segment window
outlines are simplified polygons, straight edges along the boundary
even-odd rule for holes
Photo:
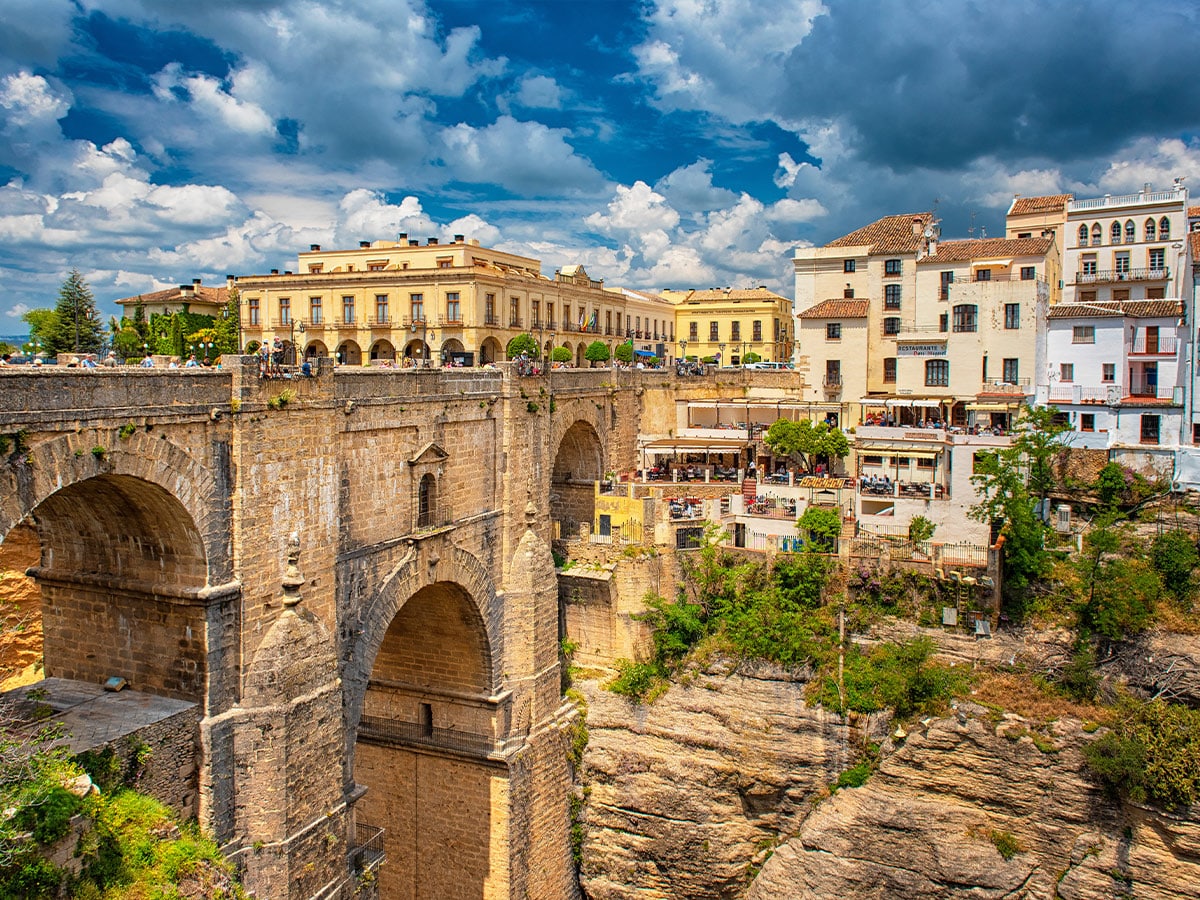
[[[1111,383],[1115,381],[1115,363],[1102,363],[1102,381],[1104,382]]]
[[[902,272],[902,259],[889,259],[885,261],[885,275],[900,275]]]
[[[1096,275],[1098,266],[1096,253],[1084,254],[1082,260],[1082,273],[1086,275]]]
[[[317,325],[321,324],[323,320],[322,298],[318,296],[310,297],[310,320],[312,324]]]
[[[288,326],[291,322],[291,317],[290,298],[286,297],[280,297],[278,301],[279,315],[280,324]]]
[[[1002,374],[1003,382],[1009,384],[1017,384],[1019,381],[1019,358],[1004,358],[1002,361]]]
[[[492,325],[496,324],[495,293],[485,293],[485,324]],[[556,326],[553,320],[553,310],[549,308],[548,312],[551,320],[549,324],[551,328]]]
[[[1130,270],[1130,255],[1129,251],[1122,251],[1114,253],[1114,267],[1116,272],[1121,273],[1128,273]]]
[[[461,322],[462,318],[459,292],[448,292],[446,299],[447,320],[450,322]]]
[[[1078,325],[1073,327],[1072,343],[1079,344],[1095,344],[1095,327],[1091,325]]]
[[[1024,281],[1029,280],[1035,280],[1036,276],[1036,266],[1022,266],[1020,270],[1020,279]]]
[[[752,324],[752,341],[757,342],[762,342],[762,322],[756,319]]]
[[[1125,225],[1125,243],[1132,243],[1136,241],[1136,228],[1134,223],[1132,220],[1128,220]]]
[[[437,268],[451,268],[453,264],[453,257],[445,257],[443,258],[437,258]]]
[[[824,384],[827,387],[840,387],[842,383],[840,364],[840,360],[826,360],[826,370]]]
[[[1165,252],[1164,248],[1153,248],[1148,251],[1148,261],[1149,267],[1153,270],[1162,270],[1165,265]]]
[[[1095,432],[1095,413],[1080,413],[1079,430],[1083,432]]]
[[[856,260],[852,259],[846,259],[844,262],[844,267],[843,269],[844,273],[854,273],[856,270]]]
[[[1088,245],[1088,229],[1086,225],[1080,224],[1078,231],[1078,246],[1083,247]]]
[[[247,320],[249,325],[259,325],[259,299],[256,297],[252,298],[247,298]]]
[[[376,321],[379,323],[386,323],[389,319],[389,310],[388,295],[384,294],[375,295],[375,309]]]
[[[841,322],[831,322],[826,324],[826,340],[841,340]]]
[[[309,274],[318,274],[322,273],[323,269],[323,264],[310,264],[308,267]]]
[[[423,322],[425,319],[423,303],[423,294],[419,293],[410,294],[411,308],[411,318],[413,322]]]
[[[386,270],[386,262],[369,262],[367,265],[367,270],[371,272],[378,272]]]
[[[1072,363],[1060,363],[1060,379],[1062,382],[1069,383],[1073,382],[1073,373],[1074,367]]]
[[[954,281],[954,271],[942,271],[940,274],[940,290],[939,299],[945,301],[949,299],[950,293],[950,287]]]
[[[1146,299],[1165,299],[1165,288],[1162,286],[1153,286],[1146,289]]]
[[[889,284],[885,286],[885,309],[890,310],[899,310],[901,307],[901,284]]]
[[[1145,221],[1144,228],[1144,240],[1147,242],[1153,242],[1156,238],[1156,224],[1154,218],[1149,218]]]
[[[1159,240],[1166,241],[1170,239],[1170,220],[1166,217],[1162,217],[1159,223]]]
[[[719,323],[714,321],[715,322],[710,322],[709,335],[709,341],[719,341]]]
[[[1008,330],[1020,329],[1020,303],[1007,303],[1005,306],[1005,317],[1004,328]]]
[[[949,327],[949,315],[944,313],[939,315],[939,332],[946,333]]]
[[[854,289],[850,287],[846,287],[843,292],[843,299],[854,299]]]
[[[883,363],[883,381],[886,383],[895,383],[897,379],[897,358],[884,358]]]
[[[343,323],[348,324],[352,324],[356,322],[355,303],[355,299],[352,295],[342,296],[343,312]]]
[[[736,342],[741,340],[740,331],[740,321],[733,321],[731,324],[731,340]]]
[[[1110,243],[1117,244],[1121,243],[1121,236],[1122,234],[1121,223],[1115,221],[1111,224],[1110,231]]]
[[[541,321],[540,317],[541,313],[540,304],[539,300],[531,300],[531,315],[530,326],[536,328],[541,326]],[[453,297],[457,305],[458,296],[457,292],[452,294],[447,293],[448,317],[449,315],[449,308],[450,298]]]
[[[1140,442],[1144,444],[1158,444],[1160,432],[1160,415],[1145,414],[1141,416],[1140,435]]]
[[[435,524],[436,494],[436,480],[434,474],[424,474],[421,479],[419,486],[418,503],[418,520],[417,524],[419,528],[431,527]]]
[[[977,307],[972,304],[961,304],[954,307],[953,312],[953,331],[957,333],[972,332],[977,332]]]
[[[899,334],[901,325],[901,321],[899,317],[888,317],[883,320],[883,333],[890,336]]]
[[[1097,301],[1097,292],[1094,290],[1079,291],[1079,302],[1084,303],[1089,303]]]
[[[520,314],[520,299],[515,296],[510,296],[510,327],[520,327],[521,323]],[[581,326],[586,323],[583,318],[584,311],[581,306],[581,318],[579,323]]]
[[[946,360],[936,359],[934,360],[927,360],[925,364],[925,386],[948,386],[949,382],[949,362]]]
[[[1129,300],[1130,296],[1130,291],[1127,287],[1123,289],[1113,288],[1111,298],[1114,301],[1121,302]]]
[[[694,342],[698,340],[698,322],[689,322],[689,340]],[[628,329],[628,322],[627,327]]]
[[[1092,246],[1099,246],[1102,242],[1102,230],[1099,223],[1094,223],[1092,227],[1091,236],[1091,242]]]
[[[980,268],[975,273],[975,280],[980,282],[985,281],[992,281],[992,270],[989,268]]]

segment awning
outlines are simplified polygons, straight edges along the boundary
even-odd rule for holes
[[[740,452],[751,445],[746,439],[698,438],[657,439],[645,444],[640,448],[642,452],[654,455],[661,455],[677,453],[696,453],[700,452],[723,453],[735,453]]]
[[[935,459],[943,451],[913,450],[902,448],[887,448],[883,449],[870,447],[857,448],[859,457],[866,456],[877,456],[904,457],[920,459]]]
[[[885,400],[885,405],[890,408],[903,407],[937,408],[947,401],[932,399],[897,398]]]
[[[641,350],[639,349],[634,351],[635,355],[643,357],[651,357],[655,355],[653,351],[647,350]]]
[[[888,398],[880,397],[864,397],[859,400],[859,404],[866,406],[878,406],[883,407],[888,405]]]
[[[965,405],[965,409],[969,411],[1007,412],[1021,405],[1021,401],[1016,400],[1007,403],[997,402],[985,402],[969,403]]]

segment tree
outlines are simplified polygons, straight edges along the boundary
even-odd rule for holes
[[[522,333],[511,339],[506,348],[507,359],[512,360],[518,358],[523,354],[529,358],[536,359],[540,357],[540,350],[537,342],[529,333]]]
[[[809,536],[809,547],[827,552],[835,552],[837,545],[837,540],[843,524],[839,510],[815,506],[809,506],[797,521],[797,527]]]
[[[849,454],[849,442],[844,433],[824,422],[814,423],[808,420],[797,422],[781,419],[768,428],[764,441],[774,454],[794,458],[805,470],[811,470],[818,457],[829,461],[843,458]]]
[[[760,362],[762,358],[759,354],[753,351],[749,351],[743,356],[741,361],[743,365],[753,363]]]
[[[1144,559],[1140,558],[1137,544],[1127,539],[1127,527],[1117,526],[1113,515],[1102,515],[1096,519],[1091,530],[1084,536],[1084,551],[1074,565],[1082,583],[1083,595],[1080,599],[1080,623],[1087,633],[1095,634],[1113,641],[1120,641],[1140,633],[1149,625],[1161,583],[1158,577]]]
[[[633,362],[634,350],[632,342],[624,342],[617,345],[614,351],[614,357],[618,362],[629,363]]]
[[[932,538],[937,526],[930,520],[923,516],[916,516],[910,522],[908,532],[908,540],[915,543],[922,543],[928,541]]]
[[[236,354],[242,351],[239,346],[240,330],[240,299],[238,290],[234,288],[229,291],[229,298],[226,306],[221,316],[215,320],[213,332],[217,355]]]
[[[566,347],[554,347],[551,353],[551,362],[569,363],[573,359],[572,351]]]
[[[47,343],[47,352],[54,354],[66,351],[85,352],[96,352],[102,348],[104,328],[90,288],[78,269],[72,269],[60,288],[55,309],[57,324]]]
[[[1151,559],[1165,589],[1181,602],[1189,605],[1193,591],[1192,574],[1200,560],[1195,540],[1181,529],[1161,533],[1154,540],[1151,546]]]
[[[34,346],[40,343],[45,351],[51,344],[51,335],[57,332],[58,326],[57,313],[52,309],[40,308],[26,311],[21,318],[29,327],[29,342],[26,348],[31,354],[35,352]]]
[[[1022,409],[1014,430],[1015,435],[1011,446],[1026,469],[1029,491],[1041,500],[1045,500],[1055,484],[1053,461],[1067,445],[1072,434],[1069,424],[1063,420],[1056,407],[1035,407],[1027,406]]]
[[[601,341],[597,340],[588,345],[585,351],[585,358],[591,362],[607,362],[611,358],[611,354],[607,345]]]

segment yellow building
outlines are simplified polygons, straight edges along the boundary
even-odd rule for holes
[[[584,354],[587,344],[599,339],[612,348],[629,339],[628,331],[667,332],[671,308],[658,300],[659,315],[647,315],[657,302],[647,296],[638,300],[636,313],[623,292],[604,289],[603,282],[591,279],[582,266],[568,266],[549,277],[542,274],[539,260],[484,247],[457,234],[450,244],[431,238],[423,244],[402,234],[397,241],[362,241],[357,249],[324,252],[318,244],[298,256],[297,270],[238,278],[244,342],[282,340],[288,353],[294,345],[306,356],[334,355],[345,364],[397,361],[474,366],[504,360],[507,343],[518,334],[530,333],[547,352],[553,346],[569,347],[577,365],[587,365]]]
[[[660,295],[674,305],[676,348],[680,357],[719,358],[721,365],[739,365],[748,353],[754,352],[762,361],[791,363],[793,350],[792,309],[791,301],[762,287],[752,289],[664,290]]]

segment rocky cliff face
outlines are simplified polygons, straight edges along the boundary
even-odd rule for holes
[[[584,762],[590,790],[585,811],[582,886],[590,898],[747,898],[751,900],[816,900],[853,898],[1164,898],[1200,898],[1200,817],[1171,816],[1110,801],[1087,776],[1081,749],[1091,738],[1076,720],[1064,719],[1045,725],[964,702],[953,716],[925,721],[895,746],[887,741],[879,769],[864,786],[827,795],[823,789],[853,762],[852,741],[860,740],[834,717],[803,703],[803,680],[764,670],[729,674],[716,667],[671,690],[650,707],[637,707],[588,683],[590,743]]]
[[[41,593],[36,583],[24,574],[26,569],[40,563],[40,543],[36,533],[29,525],[18,525],[11,530],[0,545],[0,692],[37,682],[44,674],[41,670],[42,650]]]

